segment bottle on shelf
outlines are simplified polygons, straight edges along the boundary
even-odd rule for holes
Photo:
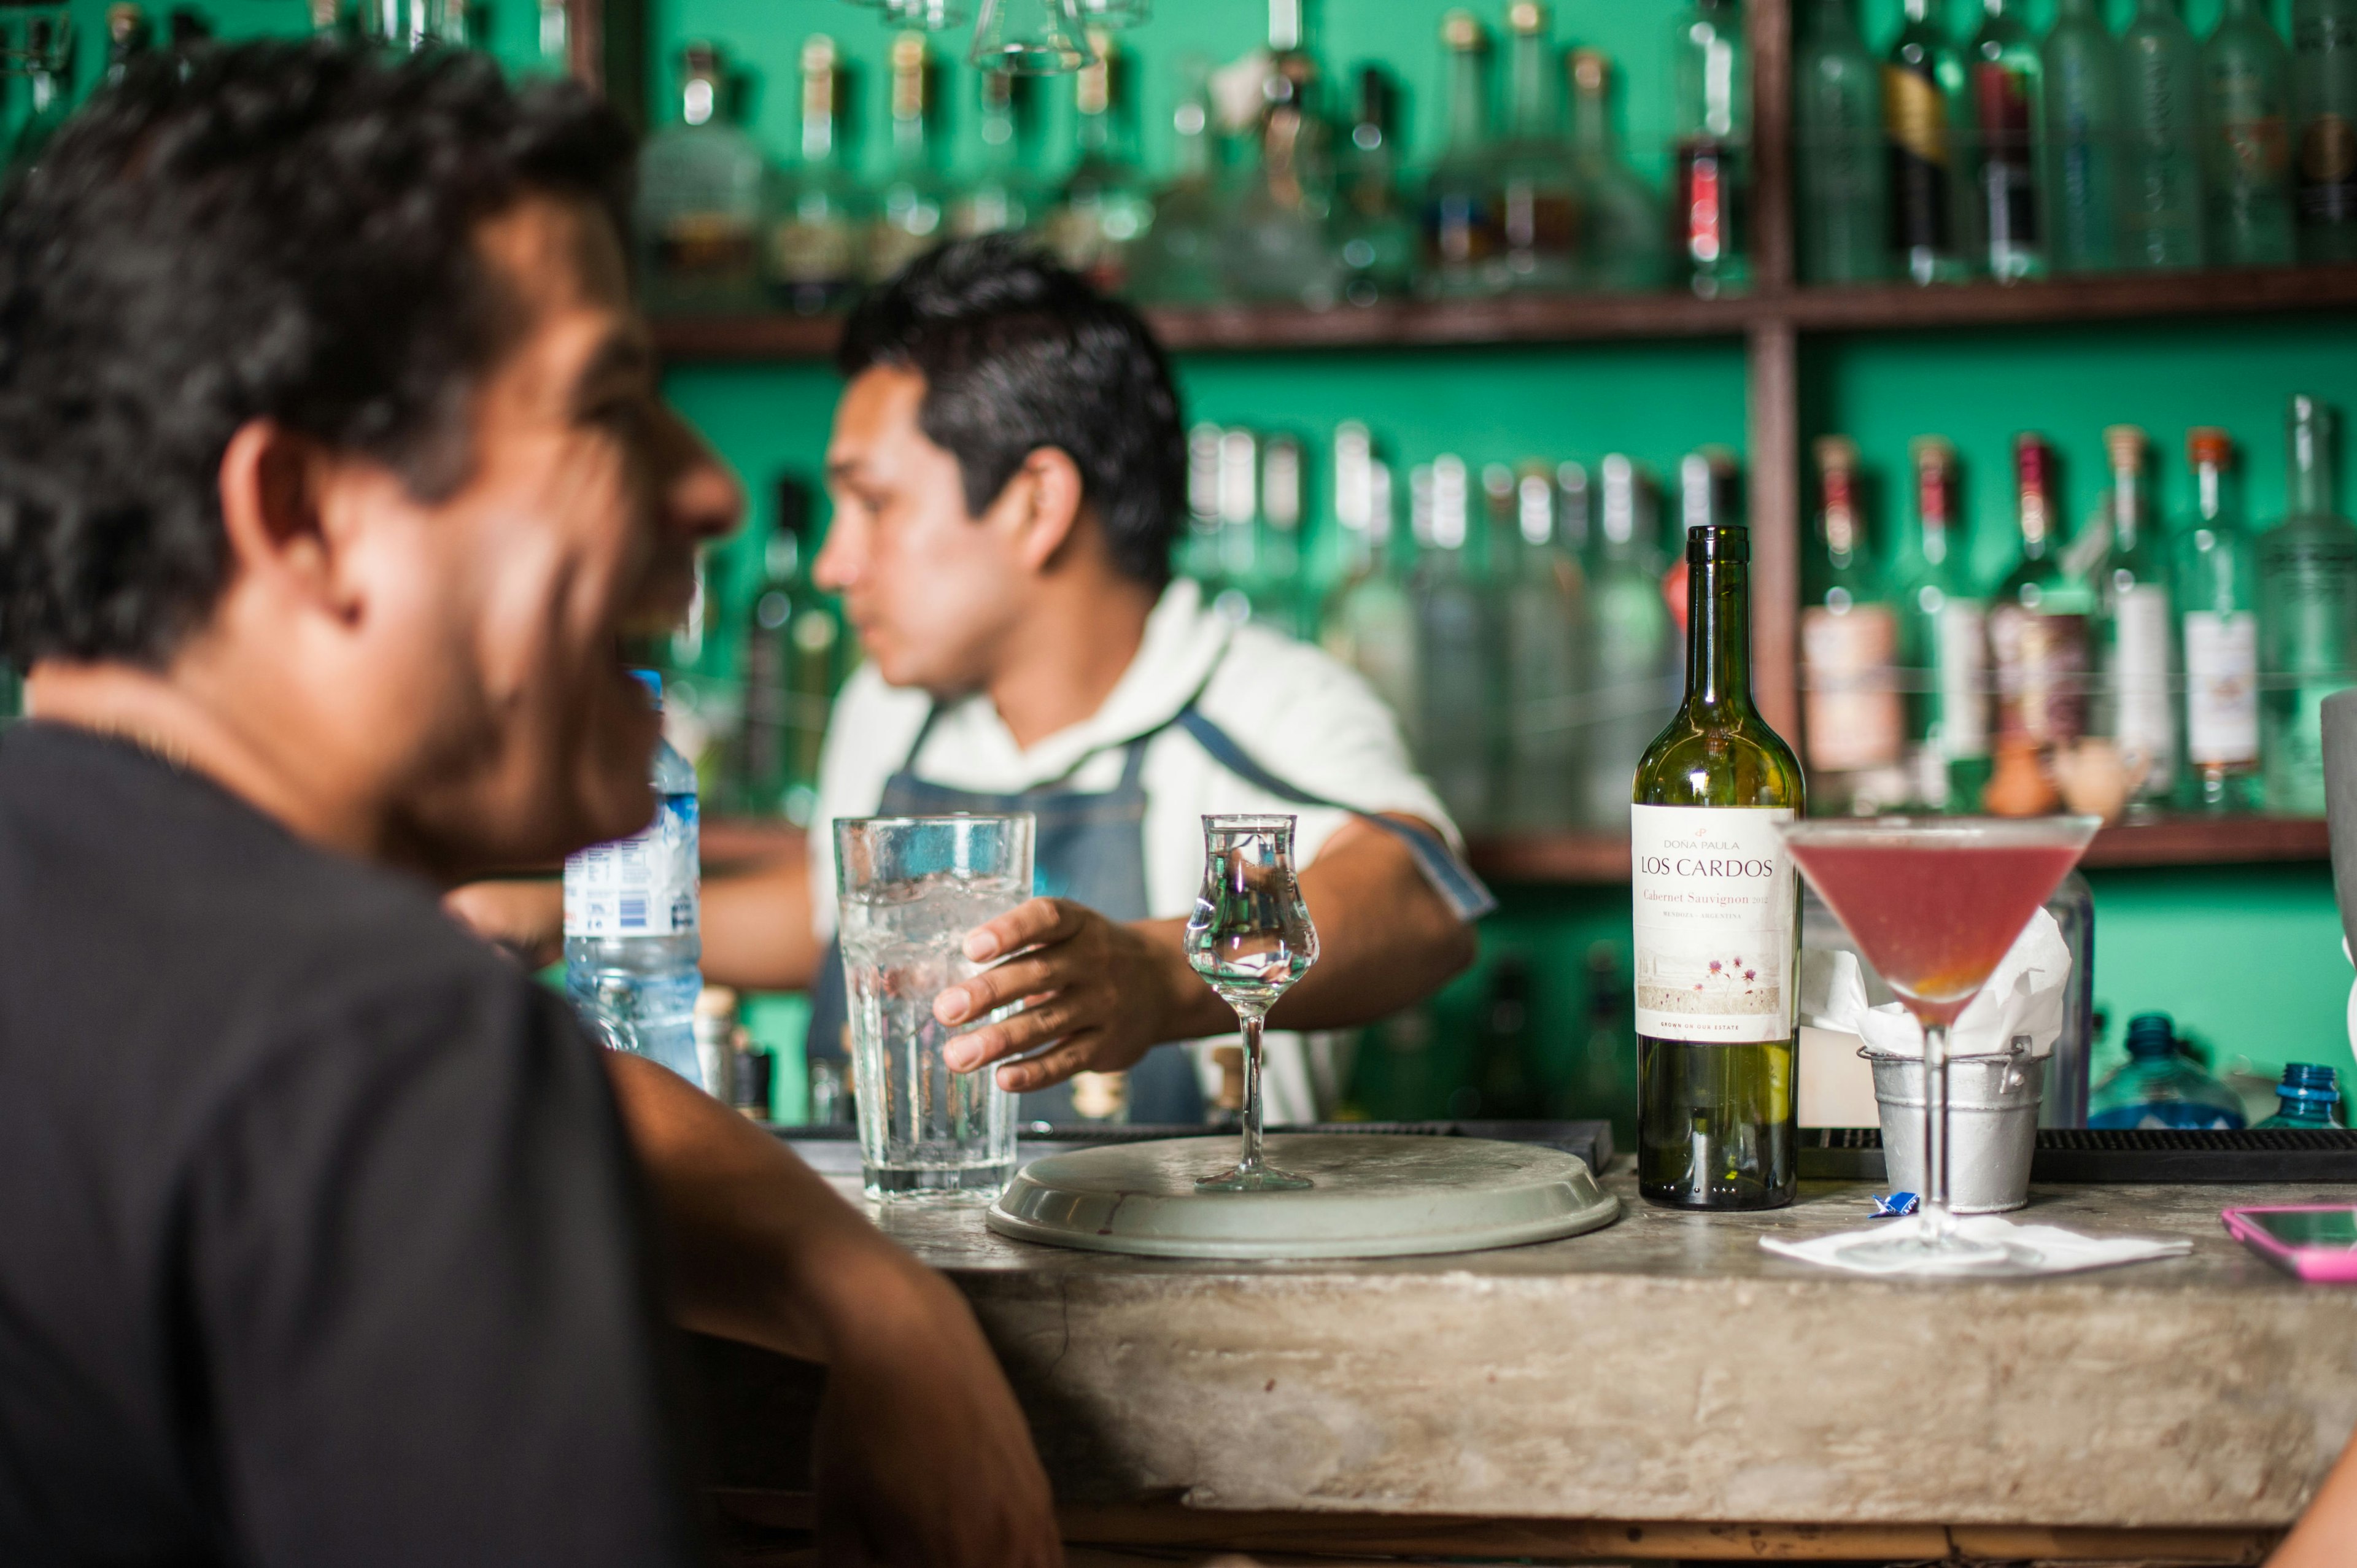
[[[1261,447],[1260,506],[1256,521],[1256,578],[1248,589],[1254,620],[1291,636],[1304,636],[1304,570],[1306,564],[1302,542],[1304,514],[1304,446],[1297,436],[1278,435],[1266,437]]]
[[[9,145],[8,167],[12,172],[26,169],[37,162],[41,148],[72,112],[70,86],[73,69],[72,33],[54,17],[36,14],[26,18],[23,69],[27,81],[27,102]]]
[[[1656,532],[1651,488],[1630,457],[1611,453],[1598,464],[1598,533],[1589,582],[1588,687],[1583,754],[1587,785],[1581,820],[1595,830],[1623,831],[1627,825],[1632,778],[1649,743],[1676,700],[1677,645],[1652,543]]]
[[[699,40],[683,49],[676,121],[650,137],[640,156],[640,182],[633,221],[640,245],[644,292],[650,306],[659,309],[711,310],[748,308],[758,303],[759,239],[762,227],[766,171],[762,155],[751,138],[728,123],[725,115],[726,80],[717,48]]]
[[[1972,249],[1963,224],[1975,207],[1967,198],[1960,156],[1968,139],[1958,134],[1969,122],[1967,86],[1960,51],[1931,10],[1930,0],[1906,0],[1905,21],[1888,55],[1883,76],[1885,124],[1890,158],[1890,202],[1893,250],[1907,276],[1921,285],[1960,282],[1969,276]]]
[[[1690,0],[1673,24],[1671,50],[1672,217],[1674,261],[1685,283],[1698,296],[1712,297],[1747,286],[1751,274],[1749,220],[1749,60],[1740,8],[1735,0]]]
[[[2056,504],[2052,447],[2040,435],[2025,432],[2015,440],[2017,519],[2021,539],[2021,558],[1996,589],[1987,618],[1988,655],[1996,697],[1996,740],[2000,752],[2018,748],[2034,756],[2042,774],[2050,775],[2057,754],[2074,746],[2087,733],[2087,696],[2093,668],[2095,593],[2082,576],[2067,567]]]
[[[1580,281],[1583,259],[1578,252],[1580,197],[1572,163],[1566,156],[1547,7],[1537,0],[1515,0],[1509,9],[1509,85],[1506,134],[1498,160],[1502,285],[1509,289],[1564,291]]]
[[[105,18],[108,49],[102,84],[112,87],[123,81],[135,63],[152,50],[154,29],[143,7],[127,0],[119,0],[106,8]]]
[[[1207,604],[1216,591],[1221,522],[1219,507],[1222,426],[1207,420],[1189,426],[1187,436],[1186,501],[1189,523],[1178,550],[1178,573],[1200,585]]]
[[[1257,155],[1227,216],[1221,241],[1222,273],[1230,294],[1244,300],[1287,303],[1319,310],[1331,306],[1341,294],[1341,264],[1329,236],[1334,188],[1331,152],[1315,101],[1318,68],[1303,44],[1300,0],[1271,0],[1268,60],[1262,77],[1262,102],[1254,139]]]
[[[1651,188],[1631,168],[1620,149],[1610,116],[1610,62],[1601,51],[1583,48],[1570,52],[1567,68],[1572,85],[1571,162],[1581,199],[1579,250],[1584,282],[1591,288],[1613,292],[1651,290],[1662,286],[1668,269],[1661,207]]]
[[[1255,433],[1240,426],[1221,430],[1218,440],[1216,499],[1218,527],[1213,575],[1206,589],[1215,611],[1239,623],[1250,619],[1260,578],[1260,544],[1262,530],[1259,524],[1260,441]]]
[[[1413,290],[1418,240],[1416,222],[1402,198],[1399,180],[1395,86],[1381,68],[1368,65],[1359,72],[1356,106],[1347,141],[1340,155],[1333,246],[1341,264],[1343,296],[1351,304],[1363,306],[1407,296]]]
[[[1500,813],[1502,826],[1524,829],[1561,829],[1573,822],[1577,813],[1578,781],[1575,721],[1585,686],[1581,660],[1587,628],[1584,574],[1559,525],[1557,477],[1543,464],[1527,464],[1506,474],[1507,564],[1492,564],[1492,577],[1501,586],[1506,716],[1506,770]]]
[[[1329,652],[1360,673],[1405,727],[1419,714],[1420,659],[1415,608],[1405,582],[1401,553],[1393,548],[1394,504],[1391,468],[1376,453],[1367,426],[1352,420],[1338,425],[1333,437],[1332,513],[1339,549],[1335,585],[1321,617],[1320,641]]]
[[[2241,1101],[2232,1090],[2211,1076],[2190,1056],[2175,1034],[2171,1016],[2149,1012],[2133,1016],[2127,1024],[2127,1060],[2091,1090],[2087,1125],[2094,1129],[2233,1130],[2246,1125]]]
[[[1881,70],[1857,30],[1852,0],[1813,0],[1795,47],[1792,134],[1795,188],[1795,233],[1800,275],[1810,284],[1877,282],[1888,275],[1890,243],[1889,204],[1889,160],[1885,149]]]
[[[2233,444],[2224,430],[2203,426],[2188,432],[2189,460],[2196,483],[2196,515],[2179,535],[2177,583],[2181,609],[2181,655],[2186,682],[2185,736],[2190,803],[2202,811],[2233,812],[2254,811],[2259,761],[2257,599],[2255,558],[2233,480]]]
[[[1419,759],[1452,818],[1468,832],[1486,829],[1491,822],[1500,725],[1496,712],[1496,638],[1481,583],[1469,557],[1470,497],[1467,467],[1460,457],[1446,453],[1412,472],[1410,490],[1417,553],[1412,582],[1423,668],[1420,712],[1414,726]]]
[[[1216,134],[1207,76],[1199,65],[1190,68],[1173,113],[1173,174],[1155,199],[1153,222],[1136,252],[1134,289],[1139,298],[1157,304],[1207,305],[1222,297],[1218,252],[1222,231],[1222,209],[1218,169]]]
[[[2333,412],[2312,395],[2294,394],[2289,408],[2289,483],[2286,518],[2258,539],[2262,769],[2267,810],[2276,814],[2320,817],[2326,810],[2319,707],[2325,697],[2357,683],[2357,529],[2339,510],[2335,444],[2337,419]]]
[[[2289,54],[2260,0],[2226,0],[2220,21],[2201,50],[2200,64],[2204,97],[2206,235],[2211,263],[2228,266],[2285,265],[2296,260],[2289,145]]]
[[[1991,769],[1986,693],[1986,605],[1972,591],[1957,510],[1957,471],[1954,446],[1944,438],[1928,435],[1910,440],[1909,453],[1920,568],[1900,596],[1901,640],[1911,691],[1909,774],[1914,798],[1929,810],[1975,811]]]
[[[1096,59],[1080,69],[1075,79],[1075,162],[1048,221],[1044,236],[1060,261],[1103,292],[1122,292],[1128,284],[1133,253],[1149,231],[1153,214],[1152,195],[1137,171],[1130,88],[1131,58],[1111,34],[1092,29],[1088,36]]]
[[[1426,288],[1443,297],[1464,297],[1493,292],[1503,241],[1501,199],[1490,126],[1486,72],[1488,46],[1486,32],[1469,11],[1451,10],[1442,19],[1441,38],[1448,59],[1448,102],[1447,142],[1426,182],[1423,206],[1423,248]]]
[[[2338,1109],[2341,1099],[2336,1071],[2331,1067],[2319,1064],[2295,1063],[2285,1066],[2277,1090],[2278,1111],[2256,1123],[2260,1129],[2334,1129],[2340,1125]]]
[[[2147,496],[2147,436],[2137,425],[2107,426],[2103,434],[2111,475],[2109,545],[2095,575],[2104,641],[2101,674],[2106,709],[2097,730],[2112,736],[2130,771],[2141,767],[2143,779],[2129,791],[2130,805],[2147,809],[2170,800],[2175,789],[2178,746],[2173,671],[2176,631],[2169,585],[2169,550]]]
[[[942,171],[933,131],[939,75],[926,32],[908,29],[894,36],[890,48],[889,103],[891,118],[892,166],[879,191],[866,258],[868,280],[878,284],[942,241],[949,194]]]
[[[975,175],[952,198],[947,218],[949,233],[959,239],[996,233],[1023,233],[1044,220],[1046,204],[1034,171],[1038,166],[1033,88],[1036,79],[996,70],[978,72],[978,134],[983,157]]]
[[[2043,64],[2039,48],[2021,18],[2019,0],[1984,0],[1984,17],[1967,53],[1977,142],[1974,149],[1978,226],[1986,242],[1985,260],[1989,276],[2003,283],[2044,275],[2049,268],[2033,129],[2043,93]]]
[[[1742,1209],[1779,1207],[1792,1200],[1796,1179],[1795,1071],[1798,972],[1798,881],[1776,828],[1804,808],[1803,772],[1792,751],[1759,715],[1750,697],[1747,531],[1717,512],[1718,487],[1711,460],[1696,453],[1681,464],[1687,517],[1713,516],[1687,532],[1689,607],[1685,693],[1680,708],[1647,750],[1635,777],[1632,813],[1636,1023],[1639,1038],[1638,1172],[1641,1194],[1654,1203],[1693,1208]]]
[[[1804,559],[1801,628],[1804,747],[1813,807],[1818,812],[1869,815],[1902,805],[1909,799],[1904,768],[1905,717],[1896,675],[1900,647],[1898,615],[1871,561],[1857,490],[1858,448],[1847,436],[1827,435],[1813,444],[1820,484],[1819,526],[1813,548]]]
[[[2044,156],[2050,257],[2057,272],[2101,272],[2118,265],[2118,149],[2120,94],[2117,50],[2104,19],[2101,0],[2058,0],[2056,17],[2040,49],[2044,73]]]
[[[868,212],[863,192],[846,166],[845,156],[845,76],[834,39],[822,33],[804,39],[799,53],[799,160],[780,181],[764,257],[768,291],[777,304],[801,314],[819,314],[842,305],[859,285],[864,271]]]
[[[2292,105],[2295,124],[2294,187],[2300,258],[2312,263],[2357,261],[2357,0],[2292,0]]]
[[[834,693],[845,673],[847,639],[839,612],[810,580],[811,493],[799,479],[786,475],[776,483],[775,524],[761,554],[761,576],[751,597],[741,659],[742,715],[736,737],[737,754],[731,768],[732,808],[748,816],[780,816],[798,826],[808,826],[816,804],[821,755]]]
[[[2196,268],[2205,262],[2200,50],[2174,0],[2138,0],[2135,16],[2121,39],[2122,166],[2120,259],[2126,266],[2151,269]]]

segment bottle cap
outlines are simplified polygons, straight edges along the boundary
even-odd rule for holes
[[[1716,563],[1743,564],[1749,562],[1749,535],[1747,527],[1731,524],[1713,524],[1688,528],[1685,558],[1690,565]]]
[[[1855,470],[1859,461],[1859,451],[1854,440],[1845,435],[1825,435],[1818,438],[1813,445],[1813,454],[1822,470],[1849,472]]]
[[[1589,47],[1572,49],[1569,56],[1569,71],[1575,88],[1584,93],[1599,93],[1604,91],[1609,75],[1609,59],[1602,51]]]
[[[1457,9],[1444,14],[1441,25],[1441,40],[1447,48],[1458,52],[1478,51],[1485,47],[1486,39],[1481,25],[1470,11]]]
[[[660,671],[649,669],[633,669],[630,673],[648,692],[653,710],[662,712],[662,678]]]
[[[2232,464],[2234,445],[2229,433],[2220,427],[2201,426],[2190,429],[2187,435],[2189,458],[2193,465],[2224,467]]]
[[[1910,439],[1909,446],[1910,460],[1918,468],[1927,466],[1949,467],[1954,463],[1955,448],[1951,441],[1940,435],[1921,435]]]
[[[1548,19],[1547,8],[1536,0],[1517,0],[1509,9],[1508,23],[1510,29],[1519,36],[1532,36],[1545,31]]]
[[[2105,427],[2103,433],[2104,447],[2115,468],[2141,467],[2148,441],[2147,434],[2141,427],[2130,424],[2117,424]]]
[[[2330,1102],[2338,1100],[2337,1072],[2331,1067],[2320,1064],[2294,1063],[2285,1066],[2280,1086],[2284,1090],[2297,1092],[2305,1098]]]
[[[802,43],[800,59],[801,70],[805,72],[830,70],[834,66],[836,59],[836,45],[831,37],[823,33],[811,35]]]
[[[2165,1013],[2147,1013],[2134,1015],[2128,1022],[2125,1045],[2130,1056],[2141,1058],[2162,1058],[2175,1054],[2177,1046],[2172,1016]]]

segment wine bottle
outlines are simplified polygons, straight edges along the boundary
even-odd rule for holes
[[[1760,717],[1750,696],[1747,529],[1717,521],[1717,478],[1708,458],[1696,453],[1681,468],[1692,516],[1712,519],[1688,530],[1688,671],[1683,704],[1645,753],[1636,775],[1631,812],[1636,999],[1640,1084],[1638,1171],[1641,1195],[1654,1203],[1691,1208],[1749,1209],[1784,1206],[1794,1197],[1798,893],[1792,863],[1775,829],[1803,809],[1803,772],[1793,752]]]

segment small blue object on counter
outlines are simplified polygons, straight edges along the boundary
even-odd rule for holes
[[[1872,1217],[1876,1219],[1900,1217],[1914,1214],[1919,1207],[1918,1194],[1903,1191],[1875,1198]]]

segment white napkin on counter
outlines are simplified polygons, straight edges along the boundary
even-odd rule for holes
[[[2004,1055],[2018,1039],[2031,1057],[2048,1057],[2062,1026],[2071,952],[2051,913],[2039,909],[1986,983],[1949,1031],[1949,1055]],[[1922,1050],[1921,1027],[1900,1002],[1869,1008],[1858,956],[1846,950],[1803,950],[1801,955],[1801,1013],[1814,1026],[1857,1036],[1874,1054],[1919,1058]]]
[[[1878,1226],[1796,1240],[1763,1236],[1760,1242],[1766,1250],[1808,1262],[1881,1276],[2013,1278],[2097,1269],[2190,1253],[2192,1242],[2184,1239],[2160,1240],[2128,1237],[2090,1237],[2056,1227],[2021,1224],[1996,1215],[1958,1218],[1956,1234],[1969,1241],[2004,1243],[2015,1254],[2006,1262],[1967,1265],[1898,1264],[1840,1256],[1840,1249],[1856,1240],[1897,1238],[1921,1222],[1919,1217],[1909,1217]]]

